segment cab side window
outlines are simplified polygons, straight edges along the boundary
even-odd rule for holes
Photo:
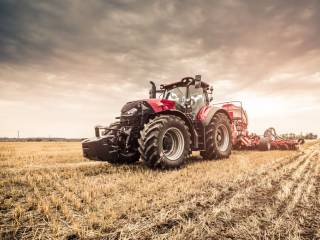
[[[205,96],[203,90],[203,88],[195,88],[195,86],[193,85],[189,87],[189,91],[191,102],[192,111],[192,115],[195,116],[204,105],[206,105],[206,101]]]

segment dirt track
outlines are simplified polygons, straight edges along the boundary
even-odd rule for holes
[[[69,238],[144,239],[155,238],[202,239],[206,238],[215,239],[233,238],[238,239],[266,238],[315,239],[320,238],[320,142],[307,143],[299,152],[284,151],[262,152],[234,152],[231,158],[219,161],[203,161],[195,157],[187,163],[185,167],[177,171],[152,171],[139,164],[128,166],[112,166],[108,164],[96,162],[88,162],[82,159],[78,143],[13,143],[0,145],[0,190],[0,225],[2,238]]]

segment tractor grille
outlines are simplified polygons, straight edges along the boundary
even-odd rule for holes
[[[142,101],[131,101],[133,102],[129,102],[125,104],[121,110],[121,114],[124,114],[128,111],[134,107],[138,108],[137,107],[140,105],[138,104]]]
[[[150,114],[154,112],[153,111],[143,100],[141,101],[142,100],[138,101],[129,102],[123,106],[121,110],[121,114],[120,119],[121,126],[127,126],[134,127],[138,129],[139,129],[143,128],[143,124],[149,119]],[[138,109],[137,110],[137,111],[131,114],[128,114],[128,110],[129,111],[134,108]]]
[[[140,125],[141,117],[140,113],[139,115],[133,116],[123,116],[123,114],[120,118],[120,122],[121,126],[133,126]]]
[[[122,107],[121,112],[120,120],[121,126],[134,126],[140,124],[140,119],[141,115],[140,111],[140,102],[142,101],[132,101],[134,102],[129,102]],[[138,111],[131,115],[127,115],[127,112],[135,107],[137,110]]]

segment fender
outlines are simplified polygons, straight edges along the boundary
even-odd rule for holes
[[[232,120],[228,112],[224,109],[214,106],[203,106],[198,113],[196,117],[197,120],[202,121],[200,122],[204,125],[202,126],[208,126],[208,125],[211,121],[215,114],[220,113],[222,113],[226,115],[230,121],[231,122]]]
[[[148,99],[146,100],[145,100],[150,106],[154,112],[154,114],[169,114],[177,116],[184,120],[186,124],[190,130],[192,142],[197,148],[198,146],[198,135],[190,118],[186,116],[186,114],[176,109],[176,103],[173,101],[165,99]]]
[[[192,143],[194,146],[198,147],[198,135],[195,129],[191,119],[185,115],[186,114],[178,110],[172,109],[168,110],[166,110],[157,113],[162,114],[174,115],[179,117],[184,120],[186,124],[190,130],[191,135]]]

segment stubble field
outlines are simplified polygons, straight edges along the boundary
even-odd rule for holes
[[[80,143],[53,142],[23,143],[0,143],[0,239],[221,239],[320,239],[320,142],[314,141],[305,144],[299,151],[243,152],[234,151],[231,158],[217,161],[204,161],[196,153],[181,170],[157,171],[148,169],[141,163],[130,165],[115,166],[100,162],[91,162],[82,158]]]

